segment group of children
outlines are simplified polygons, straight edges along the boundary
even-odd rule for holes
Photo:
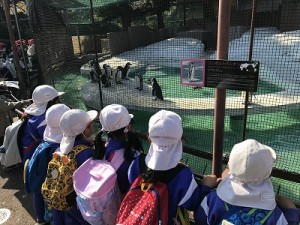
[[[142,147],[133,140],[131,123],[133,117],[123,105],[112,104],[105,107],[99,112],[92,110],[87,112],[79,109],[71,109],[66,105],[59,103],[59,96],[64,93],[57,92],[52,86],[42,85],[36,88],[32,95],[33,103],[25,109],[26,119],[23,129],[21,143],[21,154],[24,162],[31,159],[39,145],[48,142],[48,163],[56,154],[69,155],[77,146],[85,146],[82,150],[75,153],[78,168],[91,157],[110,161],[119,154],[123,155],[123,160],[116,170],[117,176],[117,182],[121,193],[124,197],[133,183],[139,178],[144,182],[149,183],[161,182],[167,184],[168,196],[168,225],[181,224],[177,218],[179,208],[194,212],[195,224],[299,224],[299,218],[298,211],[292,201],[285,199],[276,199],[270,177],[276,155],[273,149],[254,140],[250,139],[237,144],[233,147],[228,164],[221,178],[218,178],[214,175],[205,176],[200,184],[195,178],[189,167],[181,163],[183,148],[182,140],[183,130],[181,117],[176,113],[165,110],[160,110],[149,119],[148,129],[150,145],[146,155],[141,151]],[[70,198],[71,209],[65,210],[52,209],[52,220],[54,225],[73,225],[90,224],[83,219],[75,200]],[[38,225],[50,223],[45,216],[48,212],[41,190],[33,193],[34,207]],[[93,123],[98,116],[102,129],[94,136]]]

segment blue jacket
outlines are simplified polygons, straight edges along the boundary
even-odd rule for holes
[[[225,205],[224,201],[219,198],[216,192],[217,191],[213,191],[207,195],[194,213],[195,223],[197,225],[217,225],[221,223],[223,216],[227,211],[224,205]],[[267,225],[288,225],[299,224],[299,214],[297,209],[286,209],[285,208],[283,212],[279,207],[276,207],[268,218],[264,224]],[[238,207],[245,212],[249,211],[253,208],[242,207]]]
[[[39,116],[30,116],[30,117],[23,127],[21,140],[21,144],[23,148],[23,151],[35,141],[36,141],[40,142],[33,148],[28,152],[25,155],[22,151],[23,161],[26,161],[26,159],[30,159],[37,145],[42,142],[43,138],[44,131],[46,127],[45,114],[45,113]]]

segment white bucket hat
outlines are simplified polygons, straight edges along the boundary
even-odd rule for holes
[[[71,109],[64,113],[60,121],[60,125],[63,136],[60,145],[60,151],[64,154],[68,154],[72,149],[73,148],[76,136],[80,134],[85,130],[89,123],[93,121],[97,116],[98,115],[97,111],[93,110],[86,112],[82,110],[78,109]]]
[[[182,125],[182,121],[180,116],[173,112],[164,110],[161,110],[152,116],[149,121],[149,136],[151,140],[151,144],[147,155],[145,161],[148,168],[155,170],[159,170],[163,171],[171,169],[177,166],[181,159],[183,150],[182,147],[182,142],[181,140],[183,132]]]
[[[32,94],[33,104],[29,105],[25,110],[25,113],[30,114],[28,115],[38,116],[42,115],[46,110],[48,102],[59,96],[60,96],[65,93],[63,92],[59,92],[52,87],[53,86],[45,85],[41,85],[36,87]]]
[[[217,194],[222,200],[232,205],[256,208],[269,210],[273,210],[276,206],[274,190],[270,179],[270,175],[272,171],[274,161],[276,160],[276,154],[273,149],[252,139],[249,139],[235,145],[231,151],[228,164],[229,168],[228,176],[218,185]]]
[[[47,141],[56,143],[60,143],[63,135],[60,126],[60,120],[64,113],[71,109],[70,108],[64,104],[56,104],[52,106],[46,111],[45,119],[47,125],[44,132],[44,140]]]
[[[124,106],[117,104],[112,104],[103,108],[100,113],[99,118],[100,122],[102,126],[102,130],[109,132],[115,131],[117,130],[128,126],[133,116],[131,113],[130,115],[128,111]]]

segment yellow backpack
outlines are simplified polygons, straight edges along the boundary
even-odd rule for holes
[[[76,155],[89,147],[82,145],[78,145],[73,148],[69,154],[65,155],[58,152],[55,152],[51,161],[49,162],[47,172],[46,178],[42,186],[41,191],[46,204],[47,204],[49,209],[66,210],[70,209],[76,202],[76,194],[73,187],[73,173],[77,168],[77,164]]]

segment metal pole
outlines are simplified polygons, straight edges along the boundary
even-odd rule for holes
[[[94,15],[93,4],[93,0],[90,0],[91,14],[92,27],[93,31],[94,43],[95,57],[97,66],[99,67],[98,59],[97,48],[96,34],[95,30]],[[101,109],[103,109],[103,102],[102,95],[101,82],[100,77],[96,77],[98,78],[99,89],[100,103]],[[97,72],[96,70],[96,74],[98,75],[101,76],[99,75],[101,74],[97,74]]]
[[[28,69],[27,65],[26,58],[24,50],[24,48],[21,35],[20,32],[18,20],[17,14],[17,10],[15,2],[13,3],[14,5],[14,13],[17,29],[18,34],[19,38],[20,41],[21,39],[21,48],[23,59],[24,64],[26,73],[27,80],[27,84],[30,84],[29,74],[28,73]]]
[[[3,3],[6,20],[8,30],[10,38],[11,45],[14,57],[14,63],[16,67],[18,76],[19,85],[22,97],[22,98],[26,99],[27,97],[26,88],[23,77],[22,70],[20,65],[19,58],[17,50],[15,43],[15,39],[14,32],[12,28],[12,25],[10,13],[10,4],[9,0],[3,0]]]
[[[226,89],[221,89],[215,88],[215,101],[214,124],[214,133],[213,148],[213,152],[212,173],[219,177],[221,176],[222,172],[223,143],[224,135],[225,106],[226,98]],[[217,59],[221,59],[225,60],[228,59],[229,34],[230,24],[231,0],[219,0],[218,28],[217,47]]]
[[[257,5],[257,0],[253,0],[252,15],[251,21],[250,36],[249,56],[248,59],[250,62],[252,59],[253,47],[254,37],[255,17]],[[244,105],[244,110],[243,127],[243,133],[242,140],[244,141],[246,137],[247,119],[248,114],[249,96],[249,91],[246,91],[246,93]]]

